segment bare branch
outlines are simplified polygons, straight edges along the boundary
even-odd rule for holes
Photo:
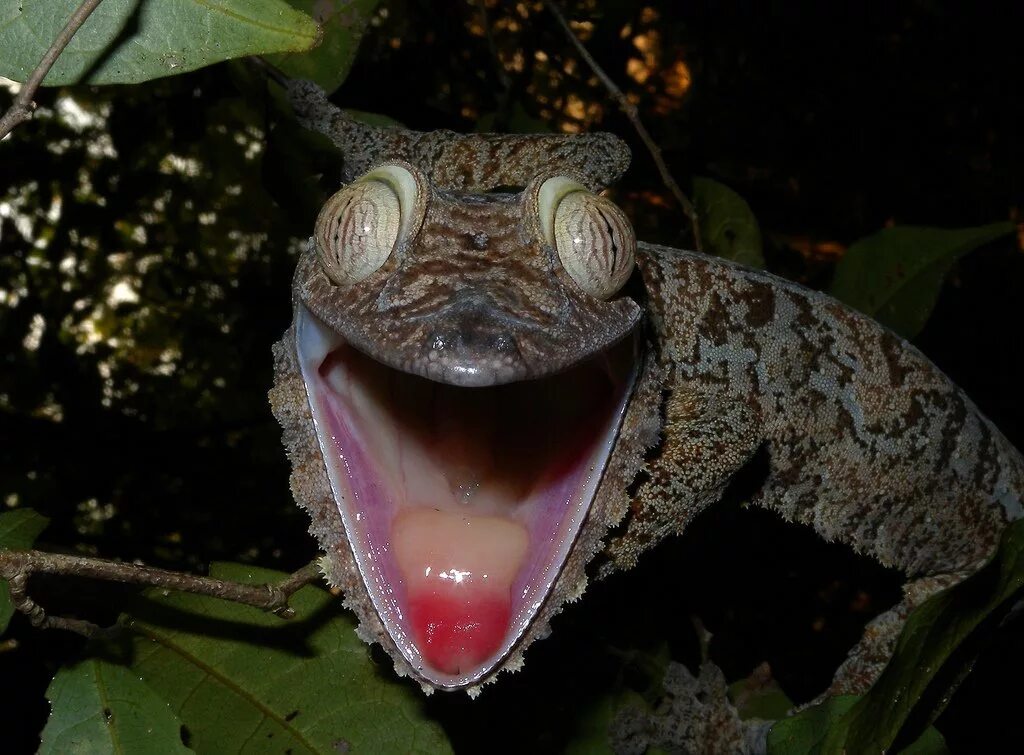
[[[0,139],[2,139],[19,125],[31,118],[35,108],[34,97],[43,80],[76,33],[102,0],[84,0],[74,12],[63,29],[46,52],[38,65],[22,86],[13,103],[0,120]]]
[[[565,32],[570,41],[619,105],[648,149],[657,167],[664,184],[676,199],[690,222],[697,250],[702,252],[699,221],[695,207],[683,192],[668,170],[659,148],[641,121],[637,108],[624,94],[590,54],[570,26],[565,17],[553,0],[543,0],[544,4],[556,19]]]
[[[296,591],[320,578],[319,559],[313,561],[276,584],[250,585],[134,564],[36,551],[0,550],[0,577],[9,580],[12,599],[17,609],[28,616],[33,625],[42,628],[60,628],[90,637],[107,630],[87,621],[47,615],[42,607],[35,603],[27,592],[28,578],[35,573],[86,578],[156,587],[210,596],[255,607],[286,619],[294,617],[294,611],[289,605],[289,599]]]

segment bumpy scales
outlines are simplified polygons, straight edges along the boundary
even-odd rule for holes
[[[345,182],[383,164],[396,164],[416,178],[416,194],[401,209],[407,231],[378,271],[349,288],[328,279],[312,245],[300,261],[292,290],[296,321],[275,348],[276,380],[270,397],[293,465],[292,492],[313,519],[311,530],[327,554],[323,569],[360,618],[363,639],[384,645],[400,673],[413,675],[427,688],[477,688],[505,669],[516,669],[531,642],[548,634],[550,618],[586,590],[587,577],[633,567],[638,556],[719,499],[731,478],[757,453],[767,455],[769,473],[754,502],[906,572],[905,600],[875,620],[836,674],[829,694],[863,692],[879,674],[910,608],[973,571],[991,554],[1006,523],[1022,515],[1023,458],[962,392],[912,346],[868,318],[819,293],[770,275],[686,251],[639,243],[633,282],[604,302],[590,297],[568,275],[541,227],[556,210],[538,202],[540,184],[563,175],[593,192],[616,180],[628,163],[628,150],[615,136],[465,136],[376,129],[352,123],[312,85],[297,82],[290,93],[300,120],[331,137],[345,156]],[[343,210],[372,226],[384,210],[371,204]],[[584,204],[600,235],[602,205],[583,194],[572,199]],[[618,236],[597,237],[606,257],[619,252]],[[730,741],[751,740],[737,730]]]

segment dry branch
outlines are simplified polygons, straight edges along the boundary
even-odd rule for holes
[[[275,614],[282,618],[291,618],[295,612],[289,605],[289,598],[302,587],[320,578],[319,559],[313,561],[279,582],[272,584],[251,585],[128,563],[36,551],[0,550],[0,577],[9,580],[12,599],[17,610],[27,615],[35,627],[63,629],[90,637],[105,630],[88,621],[49,615],[28,595],[27,584],[32,574],[43,574],[87,578],[162,588],[214,597],[255,607]]]

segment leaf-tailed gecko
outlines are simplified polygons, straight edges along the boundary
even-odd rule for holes
[[[753,502],[905,572],[904,600],[875,619],[838,670],[827,694],[864,692],[877,677],[911,608],[977,569],[992,552],[1006,523],[1022,515],[1024,460],[966,396],[910,343],[833,299],[772,275],[688,251],[636,242],[625,214],[600,193],[628,167],[629,148],[609,134],[524,136],[425,133],[365,126],[346,117],[313,84],[291,84],[289,96],[303,125],[327,135],[344,155],[343,187],[324,205],[294,278],[294,322],[275,348],[276,380],[270,397],[292,462],[292,492],[312,518],[312,531],[326,553],[324,572],[360,619],[360,636],[387,649],[398,671],[430,689],[477,689],[504,669],[519,668],[528,645],[549,633],[549,621],[594,578],[632,567],[643,552],[688,525],[756,454],[767,457],[769,471]]]

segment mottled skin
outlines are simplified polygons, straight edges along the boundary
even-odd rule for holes
[[[1007,521],[1021,516],[1024,466],[1021,456],[953,383],[912,346],[873,321],[826,296],[778,278],[690,252],[644,245],[638,262],[649,294],[647,310],[670,388],[661,453],[646,465],[651,478],[637,493],[626,534],[606,547],[617,565],[627,568],[641,551],[668,533],[682,531],[693,515],[718,498],[728,480],[752,453],[763,447],[769,458],[769,475],[752,502],[810,526],[827,540],[838,540],[908,574],[904,602],[877,618],[836,676],[830,693],[863,691],[878,675],[908,609],[977,568],[992,552]]]
[[[606,302],[589,299],[560,269],[556,275],[551,253],[540,241],[533,214],[523,210],[532,194],[467,194],[423,186],[429,198],[418,234],[361,285],[340,289],[323,272],[313,252],[302,257],[296,279],[304,303],[351,344],[389,366],[443,382],[461,385],[488,385],[538,377],[558,372],[622,339],[640,321],[641,309],[627,297]]]
[[[450,281],[474,269],[483,291],[500,279],[504,290],[519,290],[520,298],[504,300],[494,322],[553,300],[558,329],[596,328],[604,341],[615,340],[614,313],[630,321],[634,306],[643,309],[644,356],[638,386],[587,521],[553,591],[534,624],[501,668],[517,668],[529,643],[547,634],[550,618],[585,590],[587,577],[632,567],[640,554],[670,534],[682,532],[699,512],[719,499],[732,477],[757,454],[767,455],[769,472],[753,502],[907,573],[904,601],[874,620],[835,677],[828,694],[865,691],[881,671],[909,609],[978,568],[992,552],[1007,522],[1022,515],[1024,459],[959,389],[912,346],[873,321],[830,298],[774,276],[690,252],[640,243],[637,255],[639,278],[603,308],[571,288],[554,258],[509,216],[509,239],[525,244],[530,263],[495,255],[490,275],[480,271],[478,258],[425,257],[403,262],[395,317],[417,308],[417,291],[434,291],[423,302],[440,302],[465,288]],[[346,180],[383,160],[399,159],[417,167],[444,199],[506,186],[529,188],[540,175],[574,175],[596,190],[624,171],[628,153],[614,137],[472,137],[370,129],[347,120],[311,85],[295,84],[290,95],[304,124],[328,134],[346,154]],[[325,571],[361,619],[362,636],[389,649],[400,673],[410,673],[372,610],[345,539],[316,442],[290,330],[276,348],[277,379],[271,397],[293,463],[293,493],[313,518],[312,530],[327,553]],[[385,350],[374,348],[371,328],[359,348],[400,368],[423,374],[423,331],[407,330]],[[331,324],[329,285],[307,253],[300,262],[293,294]],[[509,379],[535,376],[529,364],[567,366],[574,353],[559,337],[547,342],[524,331],[513,339],[533,353]],[[458,200],[437,216],[425,242],[461,235],[471,251],[474,217]],[[723,714],[717,731],[700,734],[743,750],[750,738],[734,716]],[[380,289],[347,314],[368,319]],[[525,270],[536,278],[520,287],[512,278]],[[477,315],[489,309],[484,297],[473,300]],[[557,281],[558,293],[540,293],[546,282]]]

